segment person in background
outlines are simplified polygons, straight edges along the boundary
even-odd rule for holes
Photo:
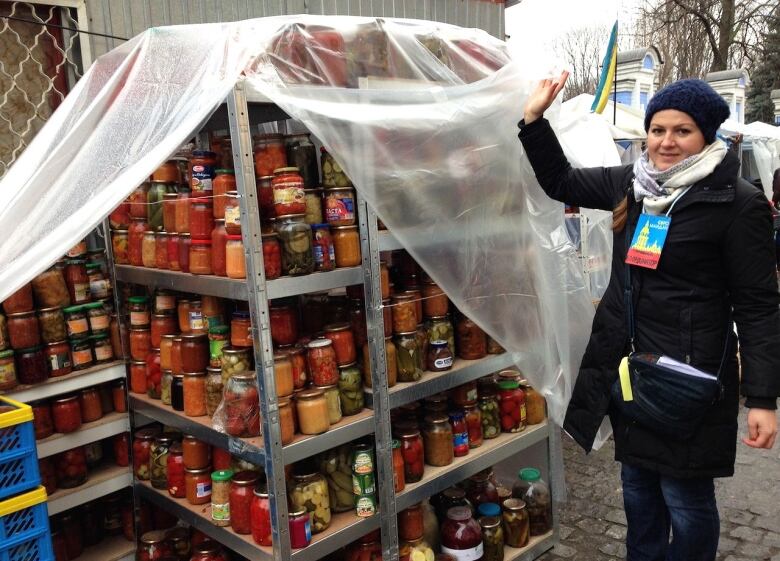
[[[780,312],[771,214],[763,194],[738,176],[739,160],[716,136],[717,129],[729,115],[729,106],[708,84],[699,80],[680,80],[659,91],[650,100],[646,112],[647,149],[632,166],[572,169],[544,113],[566,83],[567,72],[557,80],[543,80],[526,101],[519,137],[540,185],[550,197],[566,204],[613,211],[613,261],[609,286],[599,305],[564,422],[564,430],[589,452],[604,417],[609,413],[614,435],[616,460],[620,462],[627,527],[627,561],[714,561],[719,540],[719,519],[712,478],[733,476],[737,441],[737,419],[740,390],[748,410],[748,433],[742,442],[754,448],[772,448],[777,434],[776,399],[780,394]],[[641,213],[652,216],[668,215],[671,220],[655,269],[631,265],[636,331],[636,350],[662,353],[706,372],[717,372],[723,359],[722,381],[725,393],[709,410],[692,438],[685,440],[664,436],[623,416],[610,396],[621,359],[629,354],[627,313],[624,298],[627,250]],[[741,371],[737,358],[736,336],[727,337],[733,318],[738,330]]]

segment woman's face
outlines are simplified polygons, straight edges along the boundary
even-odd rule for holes
[[[693,119],[686,113],[673,109],[667,109],[655,113],[652,118],[648,132],[647,145],[649,158],[657,170],[664,171],[688,157],[697,154],[703,150],[706,144],[702,133]]]

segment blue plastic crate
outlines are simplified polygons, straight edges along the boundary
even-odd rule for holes
[[[13,498],[0,502],[0,561],[54,561],[48,520],[47,497],[44,487],[40,486],[36,489]]]
[[[32,409],[27,405],[0,395],[0,406],[11,409],[0,414],[0,500],[35,488],[40,484],[40,480],[34,431]]]

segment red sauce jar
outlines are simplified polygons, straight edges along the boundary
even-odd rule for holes
[[[214,470],[221,470],[230,469],[232,458],[230,452],[220,447],[212,446],[211,449],[212,465]]]
[[[150,453],[153,440],[159,433],[158,428],[145,428],[135,432],[135,436],[133,444],[133,466],[135,476],[140,480],[150,480]]]
[[[146,393],[146,364],[145,360],[135,360],[131,362],[129,367],[130,371],[130,392],[138,394],[142,394]]]
[[[282,137],[282,135],[273,133],[261,135],[255,138],[254,154],[255,170],[256,177],[270,176],[274,174],[274,170],[281,168],[287,165],[286,151]]]
[[[177,316],[170,314],[154,314],[151,319],[150,338],[151,347],[158,348],[160,347],[162,336],[176,334],[178,331],[178,325]]]
[[[274,233],[262,234],[262,245],[264,265],[264,269],[266,280],[273,280],[279,278],[282,272],[281,261],[281,247],[278,239],[278,235]]]
[[[47,358],[42,347],[33,347],[19,350],[16,354],[16,369],[18,382],[21,384],[36,384],[45,381],[49,376],[49,368],[47,362]]]
[[[166,241],[166,245],[168,264],[170,270],[176,271],[180,271],[179,254],[179,234],[169,232]]]
[[[103,411],[100,394],[95,386],[81,390],[79,394],[79,403],[81,411],[81,421],[84,423],[92,422],[100,419],[103,415]]]
[[[252,530],[251,525],[251,505],[254,495],[254,489],[258,481],[259,477],[257,473],[253,471],[242,471],[234,474],[230,484],[230,523],[232,528],[236,533],[243,534],[250,534]]]
[[[68,259],[65,264],[64,274],[72,304],[76,305],[89,302],[91,298],[89,279],[86,267],[86,260],[80,259]]]
[[[398,535],[400,540],[408,541],[418,539],[422,537],[424,532],[423,523],[423,512],[421,502],[407,508],[398,513]]]
[[[208,335],[204,333],[191,333],[182,335],[181,352],[181,366],[183,372],[205,372],[209,364],[210,357]]]
[[[189,435],[185,435],[181,443],[182,448],[184,467],[188,469],[200,469],[207,468],[210,464],[210,446],[206,443],[197,439],[193,436]],[[231,461],[228,458],[228,467]]]
[[[213,188],[213,180],[215,176],[215,169],[217,165],[217,153],[203,150],[194,150],[189,161],[190,183],[190,188],[193,193],[198,192],[208,192],[210,195]]]
[[[170,495],[175,498],[186,498],[185,473],[185,468],[181,443],[175,442],[169,449],[167,460],[167,488]]]
[[[142,246],[144,234],[147,228],[146,218],[133,218],[128,229],[128,251],[127,249],[129,264],[135,266],[143,266],[142,251]]]
[[[272,546],[272,534],[270,514],[270,505],[268,493],[256,488],[254,491],[254,496],[251,505],[250,513],[251,525],[251,531],[254,542],[259,545],[268,547]]]
[[[298,331],[296,310],[290,306],[276,306],[270,308],[270,325],[272,340],[275,345],[290,345],[295,343],[298,338]]]
[[[213,206],[210,199],[204,197],[200,198],[194,198],[190,199],[189,227],[192,239],[210,239],[212,231],[214,227]]]
[[[185,469],[185,483],[186,499],[190,504],[195,505],[205,504],[211,501],[211,479],[210,470],[208,468],[192,470]]]
[[[152,347],[151,342],[151,333],[150,329],[140,328],[142,329],[131,329],[129,338],[130,340],[130,353],[132,359],[138,361],[145,360],[149,352]]]
[[[283,349],[280,346],[280,350],[288,351],[292,365],[294,388],[297,390],[305,387],[309,378],[308,373],[306,357],[306,349],[299,347],[291,347]]]
[[[401,452],[404,464],[404,478],[406,483],[413,483],[418,482],[422,479],[424,471],[424,455],[423,440],[419,430],[415,429],[408,429],[399,434],[401,445]]]
[[[265,220],[275,217],[272,182],[273,178],[272,174],[256,178],[256,189],[260,208],[261,218]]]
[[[325,326],[325,337],[333,342],[333,347],[336,355],[337,365],[342,366],[356,362],[356,348],[353,334],[349,325],[345,323],[340,324],[331,324]]]
[[[178,246],[179,254],[178,262],[179,262],[180,271],[187,273],[189,272],[189,258],[191,243],[191,236],[187,233],[180,233]]]
[[[234,169],[216,169],[216,176],[212,184],[214,200],[213,205],[213,215],[215,219],[224,219],[225,215],[225,211],[226,193],[236,190],[236,182]]]
[[[211,263],[213,274],[219,276],[227,276],[227,261],[226,252],[227,234],[224,219],[216,219],[214,228],[211,235],[212,250]]]
[[[251,321],[249,312],[243,311],[237,311],[232,314],[230,330],[231,346],[236,347],[249,347],[253,346],[253,342],[251,332]]]
[[[156,349],[152,348],[146,358],[146,375],[147,395],[154,399],[160,399],[161,395],[161,382],[162,376],[160,362],[160,352],[159,348]]]
[[[149,188],[149,183],[143,183],[136,187],[126,200],[129,207],[129,214],[131,218],[146,218],[147,214],[146,208],[147,196],[147,192]]]
[[[201,275],[211,275],[213,271],[211,263],[212,256],[211,245],[211,239],[193,239],[191,241],[188,266],[190,273]]]
[[[6,314],[9,314],[32,311],[34,307],[32,287],[32,283],[27,283],[1,303]]]
[[[298,168],[292,167],[281,167],[273,171],[274,175],[272,182],[275,212],[277,216],[281,216],[293,214],[302,214],[306,213],[304,186],[302,178],[298,172]]]
[[[325,386],[337,384],[339,380],[339,374],[336,356],[332,341],[328,339],[316,339],[307,344],[307,362],[312,381],[317,386]]]
[[[136,561],[163,561],[169,559],[173,552],[172,547],[166,539],[166,532],[163,530],[155,530],[143,534],[139,543],[136,555]]]
[[[20,349],[32,347],[39,345],[41,341],[39,323],[38,319],[34,311],[9,314],[7,317],[7,327],[9,340],[12,348],[16,349]]]
[[[130,216],[130,203],[126,200],[119,204],[109,215],[110,226],[112,230],[126,230],[129,225],[131,219]]]
[[[113,408],[116,412],[127,412],[126,395],[126,384],[124,379],[120,379],[115,381],[114,381],[111,388]]]
[[[54,433],[54,424],[53,424],[51,407],[49,403],[45,401],[41,401],[30,404],[33,414],[33,426],[36,440],[44,439],[50,436]]]
[[[468,433],[469,448],[475,448],[480,446],[483,442],[482,419],[480,408],[475,404],[471,404],[464,407],[465,416]]]
[[[63,433],[69,433],[78,430],[82,424],[82,412],[79,397],[75,395],[54,400],[52,403],[52,415],[56,432]],[[98,407],[99,405],[99,397],[98,399]]]
[[[115,464],[122,467],[129,466],[129,443],[130,433],[126,432],[125,433],[114,435],[112,439],[112,443],[114,455]]]

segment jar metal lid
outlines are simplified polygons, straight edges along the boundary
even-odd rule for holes
[[[335,323],[333,324],[329,324],[324,326],[324,332],[335,332],[349,330],[350,326],[348,323]]]
[[[289,166],[291,167],[286,167],[278,168],[273,171],[274,175],[284,173],[298,172],[300,168]]]
[[[70,395],[68,396],[67,396],[52,400],[53,403],[64,403],[80,399],[78,395]],[[93,388],[87,388],[87,390],[91,389],[95,389]]]
[[[206,372],[202,372],[187,372],[183,373],[184,376],[191,377],[197,377],[206,376]]]
[[[518,511],[522,510],[526,508],[526,503],[522,500],[514,498],[509,498],[511,499],[506,499],[503,503],[503,509],[511,511]]]
[[[57,311],[57,310],[61,310],[63,308],[60,306],[56,306],[52,307],[42,308],[38,310],[39,313]]]
[[[247,381],[253,381],[257,378],[255,372],[251,371],[244,371],[239,373],[232,375],[230,379],[234,380]]]
[[[212,481],[223,482],[230,481],[234,474],[233,470],[227,469],[215,471],[211,473],[211,477]]]
[[[496,516],[484,516],[479,519],[480,526],[484,529],[491,529],[497,527],[501,524],[501,520]]]
[[[205,474],[209,474],[211,470],[207,467],[208,468],[185,468],[185,472],[195,475]]]
[[[315,388],[313,389],[309,389],[302,391],[296,395],[297,399],[302,399],[304,400],[309,399],[313,399],[324,395],[323,389]]]
[[[194,340],[206,338],[209,336],[205,333],[188,333],[186,334],[181,334],[180,336],[184,342],[185,338],[187,340]]]
[[[448,509],[446,514],[448,518],[459,521],[463,521],[467,520],[471,518],[471,508],[464,506],[456,506]]]
[[[258,481],[260,477],[258,473],[254,471],[248,470],[243,470],[233,475],[233,482],[238,485],[243,486],[254,485]]]
[[[446,346],[448,345],[448,342],[444,340],[435,340],[430,342],[430,345],[435,347]]]
[[[332,345],[332,341],[330,339],[326,339],[317,339],[313,340],[307,344],[307,347],[311,349],[324,348]]]
[[[7,315],[8,318],[21,318],[35,315],[35,311],[29,311],[25,312],[20,312],[8,314]]]
[[[305,515],[307,515],[307,511],[304,509],[300,509],[298,510],[290,511],[288,514],[289,517],[301,517]]]
[[[145,428],[139,430],[135,432],[135,438],[142,440],[150,440],[157,436],[160,432],[158,428]]]
[[[358,226],[356,225],[346,225],[344,226],[331,226],[331,229],[338,230],[357,230]]]
[[[141,537],[141,543],[151,545],[163,542],[166,538],[166,533],[162,530],[155,530],[144,533]]]

